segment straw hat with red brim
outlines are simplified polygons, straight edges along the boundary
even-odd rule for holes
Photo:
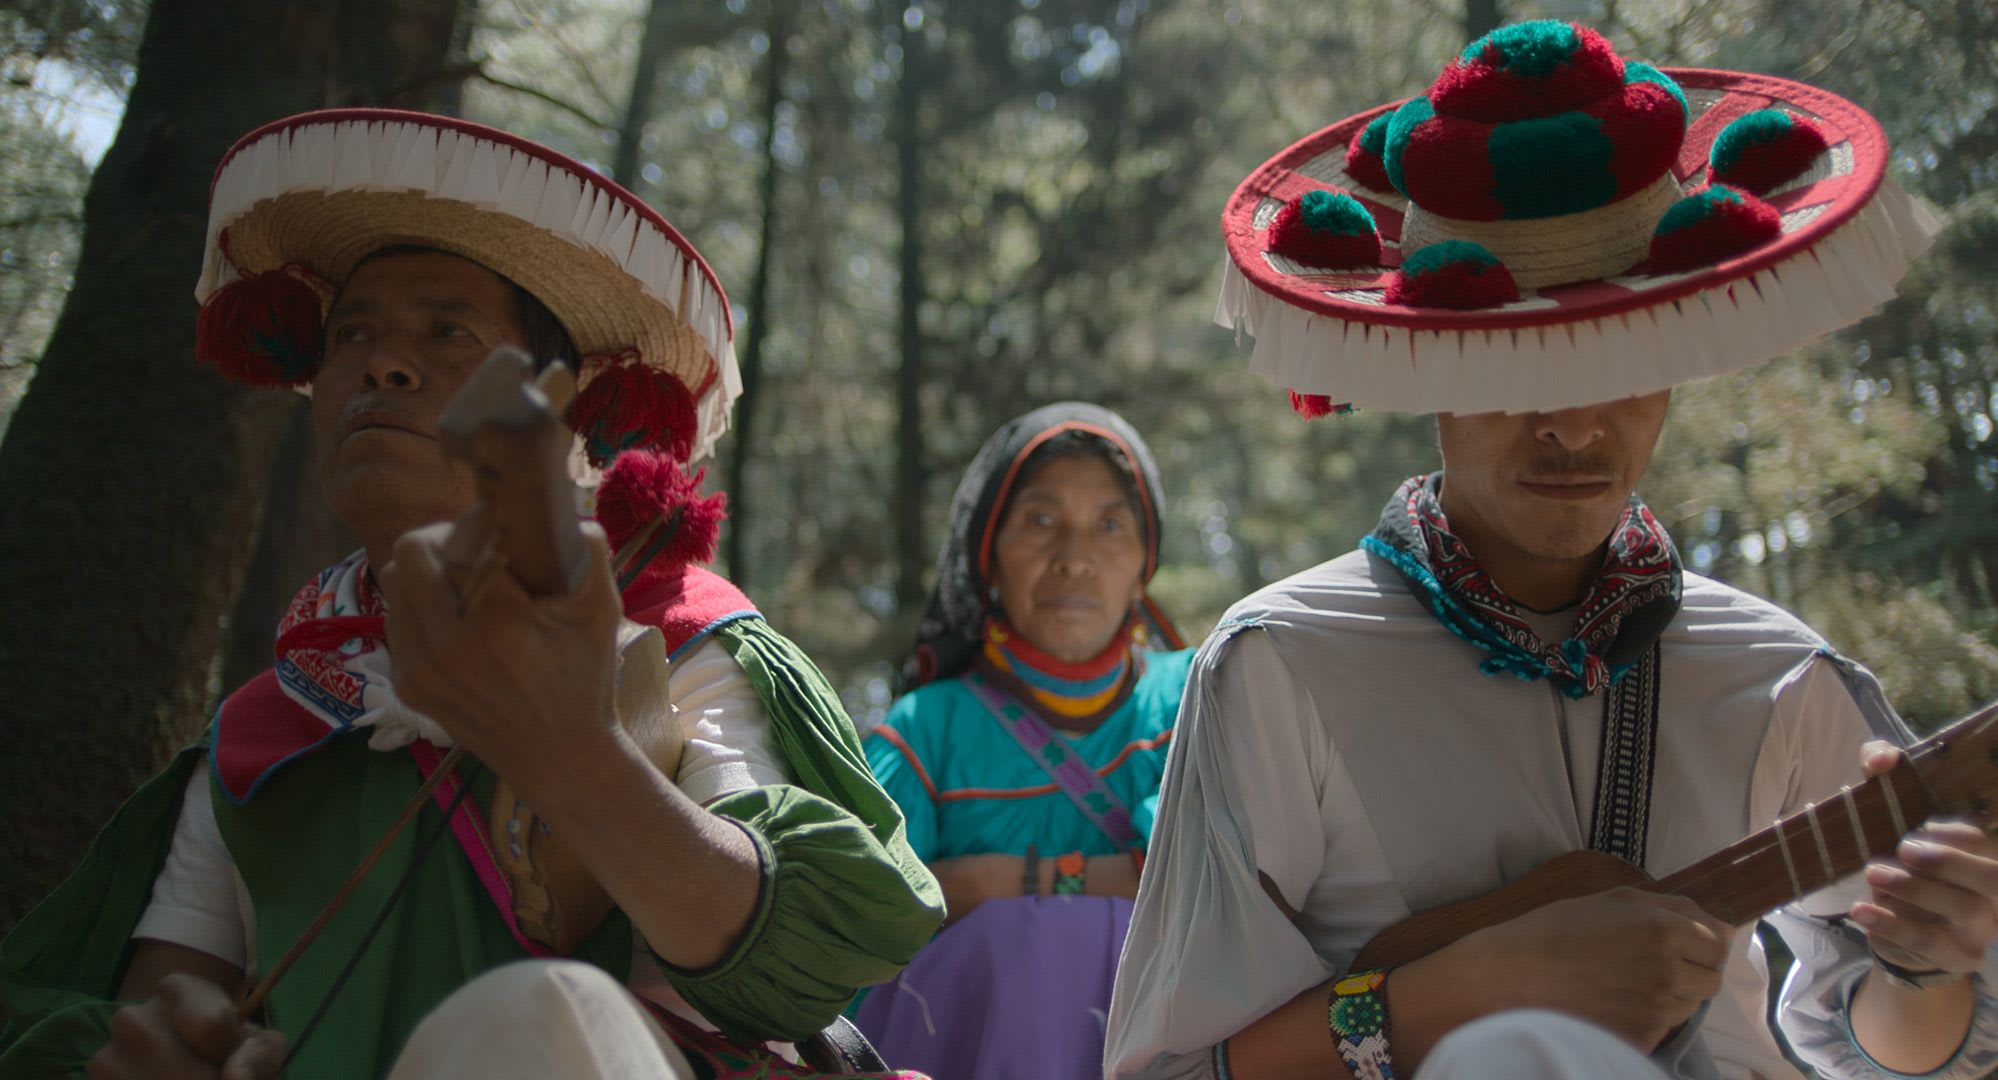
[[[1881,306],[1939,228],[1932,214],[1885,175],[1888,147],[1878,123],[1849,100],[1788,79],[1713,70],[1655,68],[1619,57],[1592,29],[1546,20],[1504,27],[1467,47],[1424,95],[1346,118],[1296,143],[1257,169],[1233,193],[1222,222],[1229,257],[1216,320],[1255,337],[1252,367],[1291,391],[1299,411],[1312,416],[1346,405],[1418,413],[1539,412],[1636,396],[1754,364],[1857,321]]]
[[[452,118],[394,110],[346,109],[306,113],[273,123],[242,138],[225,156],[213,179],[204,268],[194,294],[201,305],[196,355],[239,382],[306,388],[317,369],[326,303],[361,259],[383,248],[415,244],[463,256],[511,280],[541,301],[568,332],[578,351],[579,394],[568,415],[592,464],[601,468],[624,449],[657,450],[684,462],[705,457],[726,427],[730,406],[740,392],[727,296],[701,256],[663,217],[623,188],[564,155],[491,128]]]

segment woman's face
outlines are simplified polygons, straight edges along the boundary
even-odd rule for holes
[[[1059,457],[1036,469],[1010,499],[994,539],[991,578],[1009,625],[1038,648],[1064,662],[1084,661],[1100,653],[1110,642],[1141,595],[1146,553],[1143,530],[1128,496],[1126,485],[1112,465],[1095,453]]]

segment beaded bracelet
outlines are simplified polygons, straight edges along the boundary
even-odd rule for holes
[[[1334,982],[1328,1005],[1328,1022],[1340,1056],[1357,1080],[1393,1080],[1396,1074],[1392,1063],[1385,986],[1389,972],[1384,969],[1350,974]]]
[[[1086,860],[1079,850],[1059,856],[1055,864],[1056,872],[1053,889],[1054,894],[1060,896],[1083,895],[1085,887]]]

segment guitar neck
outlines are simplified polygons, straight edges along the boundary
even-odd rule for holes
[[[1908,751],[1894,769],[1818,802],[1657,883],[1659,891],[1685,896],[1730,925],[1740,925],[1861,870],[1871,859],[1891,853],[1904,835],[1944,808],[1922,772],[1925,760],[1948,752],[1950,735],[1972,722],[1967,719]]]

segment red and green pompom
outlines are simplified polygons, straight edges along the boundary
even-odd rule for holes
[[[1554,20],[1539,20],[1503,26],[1472,43],[1439,76],[1428,95],[1439,114],[1497,124],[1582,109],[1621,89],[1625,81],[1624,63],[1602,35],[1578,24]]]
[[[1386,110],[1377,116],[1357,132],[1349,143],[1345,158],[1345,168],[1348,175],[1374,191],[1392,191],[1394,186],[1386,171],[1384,157],[1387,141],[1388,128],[1394,114],[1393,110]]]
[[[1313,189],[1281,208],[1269,227],[1269,250],[1304,265],[1328,270],[1380,264],[1380,239],[1374,219],[1365,206],[1348,193]]]
[[[196,356],[233,381],[262,386],[299,386],[313,379],[323,352],[324,311],[331,294],[330,284],[306,267],[297,264],[236,280],[217,291],[202,305],[197,319]]]
[[[1288,391],[1291,407],[1297,414],[1307,420],[1313,420],[1330,415],[1343,415],[1353,411],[1353,406],[1349,403],[1338,403],[1328,396],[1320,394],[1303,394],[1293,389]]]
[[[1674,203],[1661,218],[1650,245],[1649,268],[1654,273],[1677,272],[1715,264],[1782,236],[1781,216],[1774,207],[1751,193],[1721,184],[1711,184]]]
[[[1712,145],[1710,160],[1712,181],[1763,195],[1806,171],[1831,144],[1822,127],[1810,119],[1773,108],[1748,113],[1729,123]]]
[[[582,439],[590,463],[601,469],[622,453],[633,450],[660,450],[684,462],[690,455],[697,421],[694,400],[686,386],[673,374],[647,366],[631,354],[603,361],[601,369],[585,384],[568,411],[571,426]]]
[[[1391,183],[1425,211],[1444,217],[1482,221],[1544,218],[1591,210],[1627,197],[1660,180],[1676,161],[1690,115],[1682,90],[1656,67],[1618,59],[1599,35],[1568,23],[1545,21],[1506,27],[1474,45],[1443,74],[1427,96],[1412,99],[1395,112],[1388,128],[1382,163]]]
[[[1502,263],[1483,246],[1469,241],[1449,240],[1423,247],[1406,258],[1400,270],[1391,279],[1384,298],[1387,305],[1475,309],[1507,304],[1521,297],[1517,283]]]
[[[654,520],[669,520],[679,510],[679,522],[661,550],[648,561],[633,584],[644,583],[659,576],[674,573],[688,565],[712,561],[720,526],[726,515],[726,495],[719,493],[704,497],[699,494],[706,470],[688,476],[678,459],[657,451],[633,450],[619,454],[607,470],[596,494],[596,514],[613,552],[622,553],[626,547],[641,538]]]

